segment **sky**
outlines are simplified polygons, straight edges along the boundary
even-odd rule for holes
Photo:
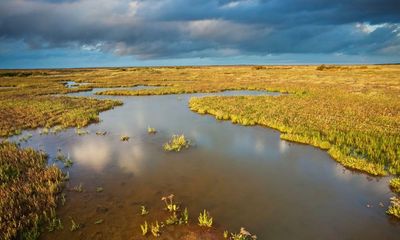
[[[214,0],[0,0],[0,68],[47,68],[136,66],[195,65],[274,64],[337,64],[400,63],[400,0]]]

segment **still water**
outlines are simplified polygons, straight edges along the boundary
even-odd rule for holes
[[[278,131],[258,126],[247,127],[235,125],[228,121],[217,121],[214,117],[191,112],[187,105],[191,96],[205,96],[214,94],[197,94],[132,97],[92,96],[95,91],[75,93],[71,96],[89,96],[122,100],[124,105],[100,114],[101,122],[85,128],[90,133],[79,137],[72,128],[57,134],[40,135],[38,131],[26,131],[34,135],[24,146],[30,146],[47,151],[54,159],[58,148],[75,162],[69,170],[70,179],[66,187],[67,202],[57,210],[64,223],[64,230],[42,235],[42,239],[138,239],[141,233],[139,225],[144,222],[143,217],[138,215],[140,205],[146,205],[151,211],[162,204],[160,197],[171,193],[175,194],[177,201],[187,206],[194,225],[198,215],[203,209],[207,209],[214,218],[215,226],[223,230],[238,231],[242,226],[262,239],[400,239],[400,224],[384,214],[391,195],[387,178],[376,178],[346,170],[329,157],[325,151],[309,146],[280,140]],[[163,152],[162,145],[174,134],[185,134],[193,143],[192,147],[179,153]],[[253,91],[229,91],[217,95],[261,95],[266,93]],[[69,230],[71,218],[85,226],[74,233]],[[83,187],[82,193],[67,190],[81,183]],[[158,132],[154,136],[147,133],[147,126],[155,127]],[[130,141],[120,142],[120,135],[130,135]],[[177,239],[173,235],[164,234],[158,239]],[[96,131],[108,131],[106,136],[96,136]],[[101,225],[93,224],[98,219],[105,220]],[[96,187],[103,187],[103,192],[96,192]]]

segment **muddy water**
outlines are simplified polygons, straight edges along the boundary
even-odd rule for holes
[[[37,131],[31,131],[33,138],[23,144],[46,150],[54,159],[58,148],[73,159],[74,165],[69,169],[70,177],[66,190],[67,198],[65,206],[59,208],[58,212],[64,223],[64,230],[42,235],[42,239],[138,239],[141,233],[139,225],[146,219],[139,215],[139,206],[144,205],[148,206],[151,218],[156,219],[162,207],[160,197],[174,192],[178,201],[188,206],[192,221],[196,221],[199,212],[205,209],[209,210],[218,228],[236,231],[243,226],[251,232],[257,234],[259,239],[399,239],[400,224],[384,214],[391,194],[386,178],[373,178],[346,170],[330,158],[326,152],[313,147],[280,140],[279,132],[258,126],[246,127],[235,125],[227,121],[217,121],[211,116],[202,116],[190,111],[187,105],[190,96],[202,96],[207,94],[130,97],[97,96],[99,98],[111,98],[123,100],[124,105],[100,114],[101,122],[88,127],[89,135],[77,136],[73,128],[55,135],[39,135]],[[194,142],[193,148],[177,153],[163,152],[162,146],[172,134],[183,133]],[[83,228],[75,232],[70,231],[70,217],[82,224]],[[221,95],[247,95],[264,94],[259,92],[223,92]],[[172,232],[167,232],[158,239],[176,239],[180,237]],[[81,183],[83,187],[82,193],[67,190]],[[147,126],[155,127],[158,131],[154,136],[147,133]],[[124,134],[131,137],[128,142],[121,142],[119,137]],[[108,131],[106,136],[96,136],[95,131]],[[80,96],[90,96],[92,92],[73,94]],[[101,225],[93,224],[97,219],[105,219]],[[104,192],[95,192],[98,186],[103,188]]]

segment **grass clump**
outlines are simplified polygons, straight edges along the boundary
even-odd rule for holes
[[[173,151],[178,152],[185,148],[189,148],[190,144],[190,141],[186,139],[184,135],[183,134],[181,135],[173,135],[169,142],[168,142],[163,145],[164,150],[167,151]]]
[[[142,205],[140,209],[140,215],[144,216],[145,215],[149,214],[149,212],[146,207],[147,206]]]
[[[73,232],[79,230],[82,226],[82,225],[76,222],[75,222],[73,218],[69,219],[71,220],[71,224],[70,231]]]
[[[233,240],[253,240],[257,239],[257,236],[255,235],[253,235],[244,228],[242,226],[239,233],[231,233],[231,237],[228,239]],[[225,237],[225,233],[224,232],[224,237],[226,238],[228,237]]]
[[[396,193],[400,193],[400,177],[396,177],[398,178],[394,178],[390,180],[390,188]]]
[[[398,197],[393,197],[392,196],[390,205],[387,211],[387,213],[396,217],[400,219],[400,198]]]
[[[148,224],[146,220],[143,225],[140,225],[141,231],[142,231],[142,235],[145,236],[148,232]]]
[[[153,134],[157,133],[157,130],[156,129],[149,126],[147,130],[147,131],[149,134]]]
[[[63,175],[59,168],[52,166],[46,166],[47,162],[47,156],[30,148],[22,149],[15,144],[6,142],[1,142],[0,147],[0,239],[16,239],[37,238],[42,230],[41,226],[47,221],[50,230],[54,230],[60,227],[61,223],[56,219],[54,209],[56,208],[57,196],[62,187]]]
[[[129,141],[130,137],[126,135],[122,135],[120,138],[121,141]]]
[[[151,232],[154,237],[156,237],[160,236],[161,232],[160,230],[160,226],[157,220],[153,226],[153,222],[151,225]]]
[[[208,227],[208,228],[212,227],[213,222],[213,218],[210,215],[208,211],[204,210],[202,214],[201,212],[198,218],[199,226],[204,227]]]

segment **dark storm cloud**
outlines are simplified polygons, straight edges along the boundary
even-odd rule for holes
[[[113,53],[117,55],[133,55],[139,58],[200,57],[247,55],[262,55],[272,53],[324,53],[400,55],[400,8],[397,0],[341,0],[337,1],[313,0],[247,0],[237,1],[215,0],[144,0],[140,1],[122,0],[2,0],[0,4],[0,39],[22,40],[32,48],[72,47]]]

